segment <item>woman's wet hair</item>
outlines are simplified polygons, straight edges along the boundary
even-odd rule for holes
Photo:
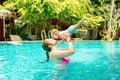
[[[42,47],[46,52],[46,54],[47,58],[45,62],[41,62],[39,63],[44,63],[49,61],[49,52],[52,50],[48,47],[49,43],[46,41],[48,40],[44,40],[42,43]]]
[[[46,41],[48,40],[44,40],[42,43],[42,47],[45,51],[50,52],[52,50],[48,47],[49,43]]]

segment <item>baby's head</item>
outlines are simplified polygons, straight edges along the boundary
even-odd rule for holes
[[[55,39],[58,39],[59,31],[56,29],[52,29],[51,32],[51,37]]]

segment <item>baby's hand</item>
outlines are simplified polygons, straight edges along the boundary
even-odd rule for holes
[[[62,44],[64,41],[65,40],[62,40],[58,43]]]

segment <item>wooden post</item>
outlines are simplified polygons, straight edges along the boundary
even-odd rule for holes
[[[5,19],[1,18],[0,19],[0,41],[4,41],[5,36],[4,35],[4,21],[3,20]]]

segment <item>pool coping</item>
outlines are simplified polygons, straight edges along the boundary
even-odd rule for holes
[[[11,43],[14,42],[12,43],[17,42],[15,43],[24,42],[42,42],[44,40],[34,40],[32,41],[0,41],[0,43],[9,43],[9,42]],[[120,42],[119,40],[108,41],[102,40],[81,40],[83,41],[79,40],[71,40],[74,41],[78,42],[76,41],[83,42],[87,41],[91,42],[95,41],[96,43],[97,41],[104,42]],[[60,41],[59,39],[58,41]]]

